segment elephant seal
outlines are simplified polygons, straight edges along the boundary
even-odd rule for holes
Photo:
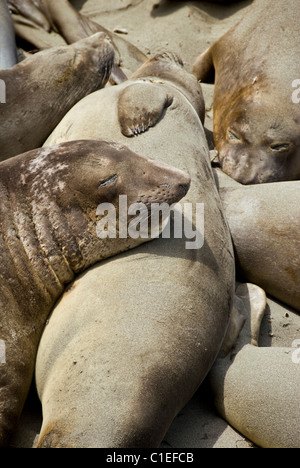
[[[127,83],[95,93],[75,106],[52,134],[48,141],[64,139],[73,140],[79,133],[86,139],[90,133],[100,139],[104,133],[110,139],[140,150],[141,154],[160,159],[190,173],[192,178],[191,189],[173,214],[171,234],[179,211],[189,204],[193,207],[190,213],[185,212],[184,221],[193,219],[194,237],[201,234],[192,249],[187,248],[186,235],[179,237],[161,238],[137,248],[128,255],[120,255],[83,275],[67,292],[55,309],[44,332],[39,348],[36,367],[36,382],[45,417],[37,447],[158,447],[175,416],[194,394],[211,367],[220,349],[227,328],[235,287],[235,267],[230,235],[213,178],[207,144],[201,120],[204,114],[204,103],[200,86],[196,79],[185,71],[179,58],[171,54],[163,54],[150,59]],[[204,238],[201,211],[196,215],[198,203],[204,203]]]
[[[238,184],[232,187],[220,188],[220,194],[232,236],[237,260],[241,274],[246,280],[258,285],[275,298],[299,311],[300,311],[300,264],[299,257],[300,241],[299,237],[300,225],[300,181],[295,181],[256,185],[244,187]]]
[[[257,445],[264,448],[299,448],[299,423],[300,413],[298,396],[300,383],[299,363],[295,362],[295,349],[282,347],[260,347],[250,344],[251,337],[256,334],[260,325],[263,309],[259,311],[255,306],[247,316],[245,325],[235,346],[231,352],[226,358],[217,360],[212,369],[208,378],[214,397],[216,407],[225,420],[241,433]],[[243,299],[247,310],[247,303],[251,302],[252,291],[248,289],[246,285],[242,285],[241,289],[236,291]]]
[[[13,23],[7,4],[6,0],[0,0],[0,70],[12,68],[17,62],[17,55],[15,39],[15,33]]]
[[[114,58],[113,48],[102,33],[98,33],[71,46],[52,49],[48,51],[41,52],[25,60],[9,70],[0,71],[0,78],[6,85],[6,105],[1,105],[0,122],[0,161],[33,149],[40,147],[55,127],[76,102],[88,94],[107,84]]]
[[[293,0],[255,0],[243,16],[242,20],[197,59],[193,71],[199,80],[210,81],[215,74],[214,111],[214,138],[220,161],[224,172],[243,184],[254,184],[281,181],[296,180],[300,179],[300,137],[299,132],[300,106],[292,101],[294,81],[299,78],[298,47],[300,32],[300,12],[298,3]]]
[[[0,220],[1,263],[0,304],[0,338],[5,344],[5,363],[0,364],[0,444],[5,446],[15,426],[21,411],[31,383],[39,340],[46,320],[53,306],[64,290],[64,286],[74,280],[75,275],[101,260],[132,248],[149,240],[125,236],[121,238],[99,237],[96,226],[99,203],[113,204],[118,212],[119,195],[127,195],[128,206],[149,199],[153,201],[175,203],[186,195],[190,181],[189,176],[181,171],[139,156],[123,146],[105,142],[79,141],[33,151],[1,163],[0,168],[1,213]]]
[[[68,0],[36,0],[33,4],[32,0],[9,0],[14,15],[13,16],[17,33],[31,43],[32,37],[31,31],[37,27],[41,28],[47,32],[51,30],[58,32],[69,45],[98,32],[104,32],[110,39],[115,51],[115,62],[112,71],[111,81],[118,84],[127,80],[127,76],[123,71],[131,70],[131,74],[143,63],[147,60],[146,56],[134,45],[78,12],[70,3]],[[35,43],[36,47],[40,48],[42,43],[38,39]],[[27,24],[24,29],[24,19]]]

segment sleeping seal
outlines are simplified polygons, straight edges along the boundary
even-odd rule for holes
[[[0,161],[22,153],[42,146],[45,140],[71,107],[83,97],[105,85],[108,81],[114,58],[114,50],[103,33],[98,33],[71,46],[56,48],[38,53],[18,64],[11,69],[0,71],[0,79],[6,84],[6,104],[1,105],[0,120]]]
[[[6,0],[0,0],[0,70],[8,69],[14,66],[17,62],[17,56],[15,40],[15,33],[13,24]]]
[[[194,72],[199,80],[206,81],[213,79],[215,69],[214,120],[214,133],[215,143],[224,172],[243,184],[253,184],[300,179],[300,106],[291,99],[294,92],[293,84],[300,76],[299,60],[300,14],[299,4],[293,0],[255,0],[245,13],[241,21],[198,58],[194,66]]]
[[[151,197],[153,201],[162,202],[167,200],[172,203],[180,200],[188,191],[190,178],[180,171],[139,156],[122,146],[103,142],[80,141],[32,151],[0,163],[0,193],[1,197],[0,216],[0,340],[5,346],[5,359],[0,365],[0,445],[5,446],[18,420],[31,383],[39,340],[48,315],[67,283],[73,281],[75,275],[101,260],[134,247],[147,240],[129,237],[117,238],[100,238],[97,234],[97,213],[99,204],[110,202],[118,209],[119,195],[127,195],[128,205]]]
[[[78,134],[87,139],[89,134],[100,140],[103,135],[151,157],[160,159],[190,173],[192,177],[191,189],[181,204],[182,210],[188,202],[194,209],[184,214],[184,220],[190,219],[193,224],[193,240],[199,237],[190,250],[186,248],[186,235],[159,239],[139,247],[127,255],[120,255],[89,271],[76,281],[55,309],[45,330],[39,348],[36,369],[36,382],[43,409],[44,419],[38,447],[158,447],[174,418],[195,392],[211,367],[219,351],[227,328],[235,287],[235,265],[230,235],[212,173],[208,148],[201,120],[204,116],[204,102],[200,85],[194,77],[185,71],[180,58],[168,53],[151,58],[127,83],[100,91],[83,100],[73,108],[51,136],[48,141],[73,140]],[[196,210],[199,203],[204,203],[204,233],[202,224],[203,218]],[[177,219],[177,207],[172,224]]]

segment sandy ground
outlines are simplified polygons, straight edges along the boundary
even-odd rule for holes
[[[192,65],[198,55],[203,52],[215,41],[231,28],[245,12],[245,8],[251,4],[250,0],[238,2],[231,5],[222,5],[209,2],[196,1],[158,0],[114,0],[110,2],[106,0],[75,0],[71,2],[83,13],[110,30],[121,29],[127,33],[123,36],[149,56],[164,50],[176,52],[181,56],[188,70],[191,70]],[[250,448],[255,447],[217,415],[213,405],[212,397],[205,383],[192,400],[181,412],[174,421],[162,444],[166,448]],[[261,346],[290,346],[295,339],[299,338],[300,326],[300,316],[290,310],[285,310],[276,302],[270,300],[262,327]],[[33,388],[24,412],[20,426],[12,443],[12,447],[32,447],[41,425],[41,408]],[[212,131],[212,107],[213,85],[203,85],[207,112],[205,125],[208,130]],[[54,42],[60,43],[60,38],[54,38]]]

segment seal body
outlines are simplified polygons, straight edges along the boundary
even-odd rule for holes
[[[187,202],[195,208],[192,215],[185,213],[184,218],[192,218],[194,229],[197,225],[196,204],[204,204],[205,234],[200,243],[192,249],[187,249],[185,236],[161,238],[139,247],[129,255],[121,255],[83,275],[70,289],[57,306],[43,334],[38,353],[36,369],[37,388],[42,402],[44,419],[37,447],[155,447],[159,445],[175,416],[195,392],[211,367],[218,353],[227,328],[234,291],[234,261],[230,236],[211,171],[208,149],[201,121],[204,105],[199,83],[184,70],[179,58],[165,54],[150,60],[126,83],[95,94],[79,103],[59,125],[48,141],[73,138],[80,134],[86,137],[90,133],[100,139],[102,134],[139,150],[145,155],[162,160],[190,173],[192,180],[190,192],[182,201],[182,210]],[[204,233],[198,222],[198,231]]]
[[[17,62],[17,56],[15,40],[15,35],[13,23],[7,4],[6,0],[1,0],[0,3],[0,70],[7,69],[13,67]]]
[[[300,183],[296,181],[270,184],[264,184],[245,187],[239,185],[222,189],[220,193],[230,228],[235,248],[238,263],[242,274],[249,281],[260,286],[271,295],[295,309],[300,310],[300,266],[298,253],[300,246],[299,232],[300,214],[300,200],[299,195]]]
[[[296,180],[300,178],[300,138],[299,134],[300,108],[298,102],[293,102],[292,96],[295,91],[293,84],[300,74],[298,45],[300,37],[300,12],[298,4],[292,0],[281,0],[274,2],[270,0],[255,0],[246,12],[241,21],[219,40],[207,51],[198,58],[194,66],[194,72],[198,79],[205,81],[213,79],[215,69],[214,120],[214,133],[215,143],[224,172],[243,184],[253,184],[279,181]]]
[[[265,342],[262,347],[252,345],[254,335],[260,331],[261,313],[257,314],[259,307],[250,289],[248,295],[244,285],[238,287],[237,294],[243,299],[246,322],[234,347],[225,359],[219,358],[214,365],[208,378],[214,397],[216,408],[223,418],[242,434],[259,446],[265,448],[299,448],[299,425],[300,411],[297,397],[300,383],[299,362],[299,350],[292,348],[292,342],[288,342],[288,338],[280,338],[280,343],[270,346],[270,336],[268,335],[269,345]],[[281,321],[284,316],[292,317],[293,313],[290,309],[276,304],[280,309],[279,317]],[[272,301],[268,300],[272,315],[276,316]],[[260,341],[265,340],[261,332]],[[263,306],[259,312],[263,311]],[[297,339],[294,343],[298,343]]]
[[[215,404],[221,415],[236,429],[259,446],[265,448],[299,448],[299,420],[300,416],[298,400],[295,396],[299,391],[300,380],[299,365],[293,362],[293,354],[296,350],[292,348],[260,348],[247,344],[240,350],[232,363],[228,357],[224,360],[219,359],[215,365],[210,375],[210,380],[215,396]]]
[[[136,203],[148,196],[157,201],[179,201],[189,188],[189,177],[181,172],[138,156],[120,145],[108,144],[104,142],[79,141],[30,152],[4,162],[0,166],[1,213],[0,218],[1,271],[0,294],[0,338],[5,347],[4,360],[0,365],[0,441],[1,447],[7,443],[19,417],[31,383],[38,344],[47,317],[55,303],[64,290],[64,286],[73,280],[76,274],[101,260],[138,245],[146,240],[128,237],[121,238],[100,238],[96,230],[98,205],[109,202],[117,208],[120,193],[128,195],[128,204]]]
[[[0,123],[0,161],[41,146],[54,128],[78,100],[105,85],[108,81],[114,58],[114,53],[112,47],[101,32],[93,36],[68,47],[54,48],[48,51],[41,52],[27,59],[9,70],[0,71],[0,79],[6,84],[6,104],[1,104]]]
[[[47,47],[47,41],[51,43],[52,37],[46,34],[47,37],[45,45],[45,37],[41,34],[36,34],[36,28],[38,27],[48,32],[51,30],[59,33],[65,42],[70,44],[99,32],[105,33],[110,39],[115,51],[115,63],[112,72],[111,80],[115,83],[120,83],[128,78],[122,70],[134,72],[143,63],[147,60],[146,56],[134,45],[108,30],[77,11],[68,0],[35,0],[34,4],[31,0],[9,0],[10,5],[14,13],[13,17],[18,35],[33,44],[38,48],[42,48]]]

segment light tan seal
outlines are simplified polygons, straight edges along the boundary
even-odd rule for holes
[[[102,33],[98,33],[71,46],[55,48],[37,54],[16,65],[9,70],[0,71],[0,78],[5,83],[6,91],[6,104],[0,104],[0,161],[22,153],[42,146],[47,137],[73,105],[88,94],[104,86],[108,81],[114,58],[113,48]]]
[[[181,171],[139,156],[123,146],[105,142],[79,141],[33,151],[1,163],[0,168],[0,192],[1,196],[0,231],[1,271],[0,292],[0,339],[5,348],[5,359],[0,364],[0,441],[1,447],[6,444],[18,420],[31,383],[39,340],[48,315],[57,300],[64,291],[64,286],[74,280],[74,276],[99,261],[134,247],[150,239],[135,239],[127,235],[122,238],[99,238],[97,230],[97,207],[103,203],[114,204],[118,214],[119,195],[127,195],[128,205],[149,199],[159,202],[177,202],[187,193],[190,178]]]
[[[240,272],[246,280],[258,285],[274,297],[300,311],[300,261],[299,257],[300,241],[299,235],[300,229],[300,181],[295,181],[256,185],[244,187],[238,184],[234,186],[221,189],[220,193],[235,247],[236,257]]]
[[[159,159],[191,174],[192,181],[189,193],[181,203],[182,210],[187,202],[192,208],[190,214],[186,211],[183,219],[193,221],[192,249],[187,249],[187,236],[180,231],[181,237],[175,239],[172,228],[170,239],[161,238],[138,248],[129,255],[121,255],[88,272],[76,281],[55,309],[40,343],[36,369],[36,381],[43,408],[44,419],[38,447],[157,447],[177,414],[193,395],[211,367],[220,349],[227,327],[234,293],[235,279],[234,257],[228,228],[213,178],[207,144],[200,117],[204,117],[204,104],[200,86],[195,77],[186,72],[179,57],[169,54],[163,54],[150,59],[127,83],[97,92],[74,107],[53,133],[48,141],[73,140],[76,136],[102,138],[103,134],[148,156]],[[204,227],[201,212],[204,208]]]
[[[204,81],[213,80],[215,71],[214,117],[214,133],[215,143],[224,172],[243,184],[251,184],[300,179],[300,138],[299,133],[300,105],[292,99],[294,91],[293,84],[300,74],[299,65],[300,11],[298,3],[293,0],[255,0],[237,24],[208,50],[199,57],[194,66],[194,72],[198,79]]]
[[[266,302],[262,298],[257,299],[256,288],[252,285],[243,285],[238,287],[237,293],[241,298],[245,306],[244,310],[250,312],[245,317],[245,324],[234,347],[226,357],[218,359],[209,375],[209,381],[214,395],[215,405],[219,412],[235,429],[259,446],[265,448],[300,448],[300,430],[299,426],[300,412],[298,395],[300,383],[300,367],[299,350],[292,348],[292,342],[287,346],[270,347],[266,346],[259,348],[257,339],[259,335],[261,322]],[[287,310],[282,309],[281,319],[284,311],[288,316]],[[249,303],[255,303],[249,311]],[[252,345],[255,334],[256,346]]]

